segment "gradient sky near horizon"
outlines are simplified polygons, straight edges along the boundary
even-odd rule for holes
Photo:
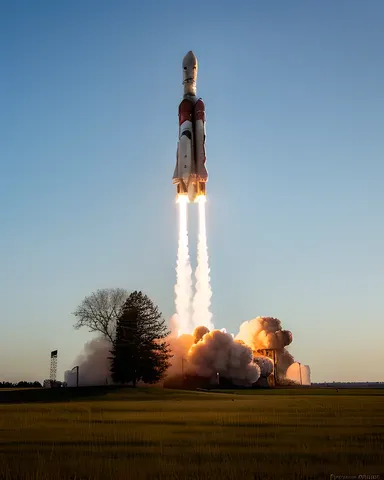
[[[60,2],[28,1],[0,2],[0,220],[0,380],[48,379],[50,350],[59,349],[59,378],[72,366],[85,341],[93,337],[86,331],[74,331],[72,313],[84,296],[104,286],[143,290],[153,298],[168,319],[173,312],[177,234],[175,190],[172,184],[178,128],[177,109],[182,96],[182,57],[192,48],[199,60],[198,92],[204,99],[207,112],[208,232],[215,325],[237,334],[239,324],[258,315],[278,316],[294,338],[290,350],[296,359],[311,366],[313,381],[384,381],[383,365],[384,309],[384,161],[384,56],[384,2],[348,0],[298,1],[196,1],[187,6],[175,1],[139,2],[89,0]],[[195,215],[191,207],[192,256]]]

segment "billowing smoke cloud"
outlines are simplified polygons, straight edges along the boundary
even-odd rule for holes
[[[236,337],[237,339],[241,339],[255,351],[259,349],[271,349],[282,350],[292,342],[292,335],[290,331],[282,330],[281,323],[279,319],[272,317],[257,317],[241,324],[239,332]]]
[[[274,366],[273,361],[269,358],[265,356],[257,356],[259,357],[254,357],[254,363],[258,365],[260,369],[261,375],[262,376],[267,377],[273,373]]]
[[[200,326],[196,327],[193,333],[194,343],[196,343],[200,341],[206,333],[209,333],[209,329],[205,326]]]
[[[110,341],[103,338],[95,338],[85,344],[83,353],[78,357],[74,363],[74,366],[79,366],[79,386],[92,386],[110,384],[112,383],[109,369],[110,367],[110,360],[107,358],[110,357],[111,344]],[[69,370],[65,372],[64,381],[67,382],[68,386],[76,386],[76,371]]]
[[[305,385],[311,385],[310,374],[310,367],[307,365],[303,365],[299,362],[295,362],[290,365],[286,372],[286,378],[293,381],[298,384]]]
[[[260,376],[260,367],[253,362],[253,358],[252,349],[240,342],[236,341],[231,334],[218,330],[214,330],[202,336],[202,339],[192,346],[188,353],[188,360],[198,376],[207,377],[214,377],[217,373],[226,379],[231,380],[233,384],[238,385],[250,386],[257,381]]]
[[[235,338],[224,331],[216,330],[210,331],[205,325],[195,328],[193,335],[174,336],[170,338],[171,348],[174,355],[172,359],[172,367],[168,370],[168,375],[180,375],[181,373],[209,378],[215,383],[217,374],[236,385],[250,386],[261,377],[266,378],[273,373],[274,367],[273,359],[267,357],[265,350],[271,349],[275,351],[276,366],[278,381],[291,380],[296,381],[294,366],[296,365],[293,357],[286,348],[292,341],[291,331],[283,330],[280,319],[269,317],[257,317],[250,321],[244,322]],[[302,366],[302,384],[310,384],[310,375],[309,368]]]
[[[257,381],[260,376],[260,367],[253,362],[253,357],[252,350],[242,342],[235,340],[231,334],[218,330],[209,331],[204,325],[196,328],[193,335],[186,334],[176,338],[171,336],[169,340],[174,357],[171,360],[172,365],[167,373],[169,376],[184,374],[208,378],[215,382],[217,381],[217,374],[236,385],[250,386]]]
[[[167,371],[167,377],[176,376],[181,376],[186,373],[188,368],[187,361],[188,352],[194,342],[193,336],[189,334],[184,334],[177,337],[177,336],[171,334],[167,339],[173,356],[170,360],[170,366]]]
[[[169,325],[168,325],[170,332],[170,337],[177,337],[179,333],[180,329],[180,324],[179,315],[176,313],[172,315],[169,321]]]
[[[284,377],[286,374],[286,372],[289,367],[293,362],[294,364],[294,357],[285,349],[281,350],[277,350],[276,354],[277,354],[276,360],[277,364],[277,372],[280,377]]]
[[[236,338],[244,341],[247,345],[251,347],[255,355],[260,355],[257,350],[270,349],[274,349],[276,353],[277,372],[280,377],[284,377],[288,368],[294,361],[293,356],[285,349],[292,341],[292,333],[287,330],[283,330],[279,319],[272,317],[257,317],[249,321],[244,322],[241,326]]]
[[[239,333],[235,338],[224,330],[215,330],[211,331],[205,326],[196,327],[192,335],[188,334],[178,335],[179,327],[177,315],[173,315],[170,324],[172,332],[168,339],[173,356],[171,360],[171,366],[167,372],[168,377],[188,375],[207,378],[215,383],[219,373],[219,378],[229,381],[236,385],[250,387],[260,379],[268,377],[273,371],[273,361],[257,350],[270,349],[276,349],[277,373],[280,381],[287,379],[299,384],[310,385],[310,370],[308,366],[297,363],[285,347],[292,342],[292,332],[282,330],[280,320],[270,317],[258,317],[241,325]],[[79,367],[79,384],[84,386],[112,384],[109,370],[111,345],[109,341],[103,338],[96,338],[85,344],[84,351],[76,360],[73,365]],[[76,372],[70,370],[65,372],[65,380],[69,386],[76,386]]]

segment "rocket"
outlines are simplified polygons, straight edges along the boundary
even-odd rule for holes
[[[176,184],[177,191],[177,195],[188,195],[189,201],[194,202],[198,196],[206,194],[206,183],[208,179],[208,173],[205,166],[206,159],[205,146],[205,107],[203,101],[196,94],[196,84],[198,68],[198,64],[197,59],[193,52],[189,51],[184,58],[182,63],[183,73],[183,82],[184,92],[183,99],[179,105],[179,136],[177,148],[177,155],[176,166],[173,177],[173,184]]]

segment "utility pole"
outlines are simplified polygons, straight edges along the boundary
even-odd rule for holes
[[[302,385],[302,373],[301,364],[302,363],[298,362],[300,375],[300,385]]]

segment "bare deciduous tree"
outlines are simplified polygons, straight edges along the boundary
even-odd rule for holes
[[[125,289],[116,288],[114,289],[100,289],[85,298],[84,299],[73,314],[78,319],[74,326],[77,329],[84,327],[88,327],[90,332],[100,332],[106,338],[113,342],[116,328],[116,323],[117,319],[121,313],[121,307],[127,299],[129,294]]]

